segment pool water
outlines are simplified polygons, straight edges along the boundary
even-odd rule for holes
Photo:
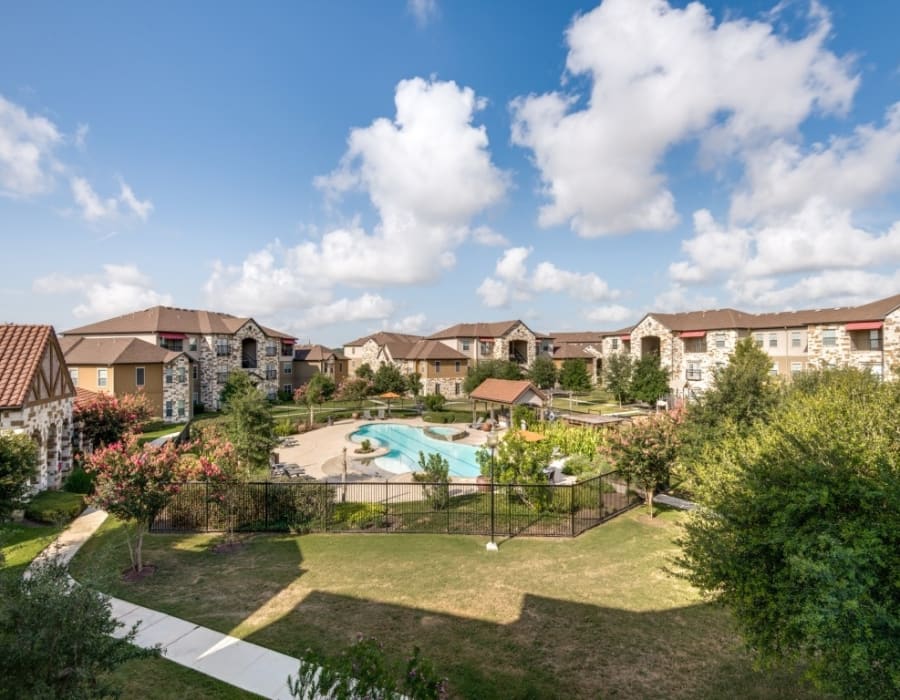
[[[374,463],[379,467],[394,473],[401,473],[421,470],[418,460],[420,451],[426,454],[438,453],[448,460],[450,475],[457,477],[475,477],[481,473],[475,457],[477,449],[473,446],[433,439],[427,436],[421,428],[404,425],[372,423],[362,426],[349,437],[353,442],[360,443],[367,438],[374,447],[381,446],[391,449],[388,454],[374,459]]]

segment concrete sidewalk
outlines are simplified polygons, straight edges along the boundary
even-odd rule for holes
[[[122,638],[134,624],[140,622],[134,643],[145,648],[160,646],[165,658],[234,686],[267,698],[290,698],[287,683],[288,675],[296,677],[301,664],[300,660],[166,614],[119,599],[110,598],[113,617],[125,626],[118,629],[116,635]],[[50,558],[55,558],[67,565],[85,541],[90,538],[108,516],[104,511],[88,509],[80,516],[47,548],[35,559],[35,563]]]

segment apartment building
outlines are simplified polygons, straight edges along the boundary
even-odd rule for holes
[[[566,360],[577,360],[584,363],[589,376],[594,384],[602,380],[604,334],[600,332],[558,332],[550,334],[554,342],[552,356],[555,365],[559,371]]]
[[[73,401],[76,393],[69,376],[62,351],[53,328],[47,325],[2,324],[0,328],[0,432],[24,433],[30,436],[38,448],[38,471],[31,483],[34,491],[60,487],[65,476],[71,470],[72,448],[71,442]]]
[[[100,340],[134,338],[169,351],[186,354],[190,361],[196,365],[196,375],[193,379],[190,403],[203,405],[207,409],[219,409],[221,391],[231,371],[245,370],[268,397],[274,398],[279,390],[293,390],[294,336],[266,327],[249,318],[209,311],[156,306],[66,331],[64,337]]]
[[[172,423],[189,421],[193,414],[193,399],[198,378],[198,365],[183,351],[168,350],[140,339],[127,337],[111,338],[89,338],[78,336],[68,336],[61,339],[60,343],[73,384],[76,388],[96,393],[107,393],[117,396],[141,392],[147,397],[153,416]]]
[[[347,374],[353,377],[361,365],[368,364],[374,371],[383,363],[390,360],[390,352],[387,348],[388,344],[397,345],[410,345],[425,338],[423,336],[382,331],[356,339],[343,345],[343,354],[347,361]]]
[[[342,353],[320,345],[299,345],[294,347],[293,376],[293,390],[309,382],[314,375],[319,373],[324,374],[332,378],[338,387],[348,375],[348,360]]]
[[[385,349],[388,357],[406,374],[418,373],[420,377],[421,394],[440,394],[448,399],[464,397],[463,384],[468,373],[469,357],[441,342],[434,340],[420,340],[410,344],[389,344]]]
[[[519,320],[486,323],[460,323],[430,335],[428,340],[437,340],[467,357],[473,366],[482,361],[491,360],[506,360],[515,362],[524,368],[528,368],[539,354],[553,356],[553,336],[533,332],[525,323]]]

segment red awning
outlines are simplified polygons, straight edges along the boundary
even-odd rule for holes
[[[866,322],[854,322],[846,324],[846,331],[873,330],[881,329],[883,326],[883,321],[868,321]]]
[[[680,338],[698,338],[703,337],[707,334],[705,330],[696,330],[692,331],[684,331],[680,333]]]
[[[161,332],[157,334],[162,338],[173,340],[181,339],[185,339],[187,337],[186,334],[182,333]]]
[[[624,334],[620,336],[620,339],[624,341],[630,341],[630,334]]]

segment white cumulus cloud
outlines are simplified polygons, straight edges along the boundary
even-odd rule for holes
[[[596,307],[589,309],[583,316],[588,320],[597,323],[613,323],[617,324],[626,322],[630,319],[634,318],[635,314],[632,310],[624,306],[616,304],[609,304]]]
[[[78,294],[84,299],[71,310],[75,317],[88,320],[113,316],[138,309],[156,305],[171,305],[172,299],[171,295],[159,293],[152,288],[152,280],[132,264],[120,265],[108,264],[103,266],[103,273],[75,276],[54,274],[38,278],[33,282],[33,290],[38,293],[47,294]]]
[[[80,210],[81,215],[84,220],[92,223],[104,220],[115,220],[120,214],[120,207],[145,222],[154,208],[150,199],[141,201],[135,196],[131,187],[123,181],[120,182],[120,192],[118,197],[101,198],[86,179],[82,177],[73,177],[70,181],[70,185],[74,199]]]
[[[677,10],[663,0],[605,0],[598,8],[575,19],[565,35],[569,48],[566,67],[571,76],[585,76],[593,83],[589,96],[559,92],[521,97],[513,101],[513,142],[531,151],[549,202],[539,210],[539,223],[544,226],[568,224],[580,235],[588,237],[639,230],[658,230],[672,227],[678,220],[674,198],[660,166],[672,146],[698,139],[704,162],[738,154],[775,136],[790,135],[813,113],[843,113],[849,106],[858,84],[850,63],[824,48],[832,28],[828,14],[814,2],[809,13],[809,32],[795,39],[782,34],[770,22],[731,18],[716,24],[709,11],[698,2]]]
[[[63,140],[60,132],[52,122],[44,117],[31,115],[23,108],[7,100],[0,94],[0,193],[10,197],[28,197],[45,192],[51,188],[53,183],[52,173],[57,165],[52,151]]]

